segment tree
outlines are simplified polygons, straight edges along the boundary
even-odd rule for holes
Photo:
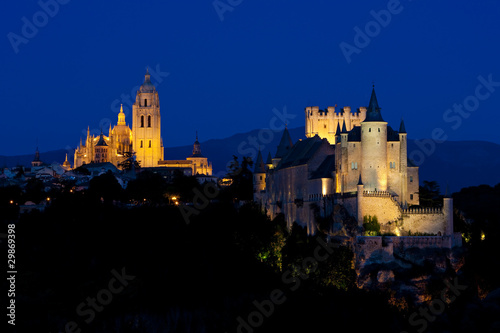
[[[118,163],[118,167],[122,170],[131,170],[134,168],[136,169],[140,168],[140,164],[135,158],[135,152],[125,152],[123,153],[124,159],[122,162]]]
[[[229,171],[226,177],[232,179],[232,183],[229,187],[225,192],[229,195],[231,199],[242,200],[253,200],[253,174],[250,168],[253,164],[252,158],[248,157],[242,157],[242,161],[240,165],[237,156],[233,155],[233,160],[229,166]]]
[[[27,181],[24,191],[25,189],[25,200],[34,201],[32,202],[38,203],[43,199],[45,198],[45,193],[44,189],[45,187],[43,183],[40,179],[33,178]]]
[[[442,195],[440,195],[440,187],[437,181],[423,181],[423,186],[419,186],[419,195],[420,205],[426,207],[438,207],[442,206]]]
[[[375,216],[365,215],[363,218],[363,227],[365,231],[365,234],[369,236],[375,236],[380,235],[380,225],[378,222],[378,218]]]
[[[89,184],[89,191],[90,195],[96,198],[104,200],[104,202],[108,202],[122,198],[123,190],[112,172],[109,169],[107,172],[101,175],[92,178]]]
[[[127,186],[126,190],[128,198],[131,199],[142,201],[145,199],[157,203],[161,203],[164,199],[163,193],[164,194],[166,190],[166,182],[160,174],[153,172],[149,170],[145,170],[138,174],[136,179],[130,181]]]

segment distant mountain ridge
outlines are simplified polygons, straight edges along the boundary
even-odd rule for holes
[[[408,156],[414,159],[420,167],[420,183],[424,180],[437,180],[441,187],[441,192],[445,193],[447,186],[450,193],[458,191],[463,187],[474,186],[482,184],[495,185],[500,182],[500,145],[494,143],[482,141],[446,141],[442,143],[434,143],[434,148],[430,144],[422,145],[426,140],[410,140],[408,142]],[[240,161],[242,155],[256,157],[258,150],[257,145],[260,145],[263,158],[265,163],[269,152],[274,156],[283,130],[277,131],[257,129],[244,133],[239,133],[223,139],[213,139],[201,142],[202,154],[208,158],[213,164],[214,176],[224,176],[226,167],[233,159],[233,155],[239,156]],[[67,152],[69,161],[73,163],[74,150],[63,149],[40,153],[41,160],[49,164],[53,162],[62,163]],[[12,167],[18,165],[29,166],[34,157],[34,153],[30,155],[8,156],[0,156],[0,167]],[[193,145],[182,146],[165,148],[165,159],[184,159],[192,153]],[[304,127],[289,129],[293,142],[306,137]]]

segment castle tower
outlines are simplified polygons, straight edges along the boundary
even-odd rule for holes
[[[348,134],[345,121],[344,120],[342,127],[342,129],[340,133],[340,139],[341,161],[341,186],[340,191],[343,195],[347,187],[348,159]]]
[[[164,151],[161,136],[161,123],[159,99],[155,86],[151,83],[149,71],[145,73],[145,79],[137,93],[135,102],[132,108],[132,124],[133,150],[135,151],[137,160],[140,162],[141,167],[157,167],[159,161],[164,159]]]
[[[254,192],[260,192],[265,190],[266,184],[266,170],[265,166],[260,149],[259,150],[255,164],[254,173],[253,172],[254,180]]]
[[[305,129],[305,135],[308,139],[317,135],[321,138],[326,138],[332,145],[335,141],[335,107],[329,107],[325,110],[321,110],[316,106],[312,107],[305,107],[305,116],[306,120]]]
[[[382,118],[376,96],[375,91],[373,86],[370,100],[365,119],[361,124],[361,154],[362,166],[361,173],[364,185],[364,189],[370,191],[387,191],[387,123]]]
[[[404,123],[403,118],[401,120],[399,131],[400,149],[399,158],[400,164],[399,168],[400,172],[400,176],[401,196],[400,201],[402,206],[406,208],[407,206],[408,196],[407,185],[408,187],[407,176],[407,134]]]

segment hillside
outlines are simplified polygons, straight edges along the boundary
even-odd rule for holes
[[[500,145],[494,143],[482,141],[448,141],[435,145],[435,150],[429,155],[413,152],[418,151],[422,152],[415,140],[409,139],[408,144],[408,152],[409,156],[419,157],[424,156],[423,161],[419,160],[420,166],[420,181],[427,180],[437,180],[441,186],[441,192],[445,192],[447,184],[450,192],[455,192],[465,187],[483,184],[494,185],[500,182],[500,174],[496,171],[500,169]],[[214,139],[201,142],[202,153],[212,161],[215,175],[222,177],[225,173],[226,166],[232,159],[233,155],[241,156],[242,155],[255,157],[257,153],[256,142],[260,144],[263,157],[265,162],[269,151],[274,155],[282,133],[270,131],[259,135],[260,130],[254,130],[246,133],[239,133],[225,139]],[[41,160],[47,163],[57,162],[62,163],[67,152],[69,162],[73,161],[72,150],[62,149],[40,153]],[[9,156],[0,156],[0,167],[11,167],[17,165],[29,166],[34,154],[29,155]],[[183,159],[192,153],[192,145],[185,146],[171,147],[165,147],[165,159]],[[304,127],[289,129],[291,137],[294,141],[305,138],[304,133]],[[268,141],[264,142],[258,138],[263,138]]]

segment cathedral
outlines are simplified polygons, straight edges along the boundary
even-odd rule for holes
[[[368,107],[360,107],[353,112],[350,107],[339,108],[331,107],[321,111],[318,107],[305,107],[305,138],[293,143],[286,127],[274,157],[269,155],[265,164],[259,151],[254,170],[254,198],[272,218],[283,212],[289,228],[295,222],[307,228],[308,234],[315,234],[318,228],[317,221],[318,216],[324,217],[333,216],[335,206],[341,206],[356,219],[360,228],[367,218],[375,216],[380,224],[382,233],[400,236],[414,234],[445,236],[449,246],[460,237],[453,234],[453,206],[451,198],[444,198],[443,208],[423,208],[419,206],[419,169],[408,157],[406,128],[402,119],[398,130],[393,129],[384,119],[373,87]]]
[[[150,77],[148,69],[144,81],[137,92],[135,102],[132,107],[132,129],[127,125],[122,106],[118,115],[117,125],[109,128],[109,135],[105,136],[102,132],[99,136],[91,135],[88,128],[85,144],[81,141],[74,154],[74,167],[76,168],[84,164],[109,162],[117,166],[131,154],[135,154],[135,158],[139,163],[141,168],[161,167],[166,168],[183,168],[191,170],[190,175],[212,176],[212,165],[206,157],[202,155],[197,133],[196,140],[193,146],[193,154],[183,160],[164,160],[164,148],[161,133],[161,119],[158,93]]]

